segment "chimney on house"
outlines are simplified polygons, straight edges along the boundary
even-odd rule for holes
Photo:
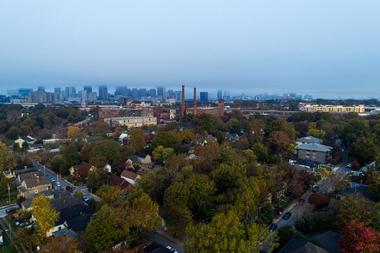
[[[183,83],[182,88],[182,94],[181,109],[181,116],[183,117],[185,114],[185,87]]]
[[[193,103],[193,115],[196,115],[197,113],[197,98],[196,87],[194,87]]]

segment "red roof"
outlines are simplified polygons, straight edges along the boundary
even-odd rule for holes
[[[86,163],[81,163],[81,164],[74,166],[74,176],[84,179],[87,178],[89,172],[92,166],[90,164]]]
[[[121,174],[121,178],[122,177],[128,178],[134,180],[138,177],[138,174],[135,173],[128,170],[124,170]]]
[[[133,185],[132,185],[125,180],[120,177],[116,176],[117,175],[112,175],[109,179],[109,185],[112,186],[120,187],[123,191],[128,192],[132,189],[133,189]]]

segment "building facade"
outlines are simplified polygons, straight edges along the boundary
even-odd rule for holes
[[[365,105],[352,105],[348,106],[342,105],[330,105],[310,104],[305,104],[301,103],[298,108],[302,111],[309,112],[318,112],[339,113],[365,113]]]
[[[133,117],[117,117],[105,118],[103,121],[112,126],[125,126],[129,128],[135,128],[145,126],[150,126],[157,125],[157,119],[156,117],[148,116],[137,116]]]

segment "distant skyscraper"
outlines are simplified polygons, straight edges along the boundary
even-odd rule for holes
[[[208,101],[208,92],[200,92],[200,102],[203,103],[207,103]]]
[[[102,85],[100,86],[99,87],[99,99],[102,100],[108,100],[108,89],[106,85]]]
[[[54,88],[54,93],[57,94],[61,94],[61,88]]]
[[[91,93],[92,91],[92,86],[84,86],[84,89],[82,89],[88,93]]]
[[[64,96],[66,100],[69,99],[74,98],[76,95],[76,88],[74,87],[65,87],[65,91]]]
[[[120,87],[116,87],[115,94],[115,96],[119,96],[126,97],[128,96],[128,88],[125,86],[118,86]]]
[[[217,96],[218,100],[223,99],[223,94],[222,90],[218,90],[217,92]]]
[[[46,89],[42,86],[40,86],[36,89],[39,91],[44,92],[45,90]]]
[[[162,98],[164,98],[165,94],[165,88],[163,87],[158,87],[157,90],[157,97]]]
[[[19,95],[23,97],[27,97],[28,96],[32,93],[33,89],[27,88],[20,88],[18,91]]]
[[[157,94],[156,93],[156,89],[153,88],[149,90],[149,96],[153,98],[155,98]]]

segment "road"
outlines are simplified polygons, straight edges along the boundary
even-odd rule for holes
[[[69,181],[62,177],[61,177],[56,173],[50,169],[43,165],[37,162],[34,163],[35,168],[45,175],[52,183],[55,187],[57,187],[57,183],[59,183],[61,188],[67,189],[65,188],[68,186],[76,191],[78,191],[82,192],[84,196],[88,196],[98,202],[101,200],[98,196],[90,192],[86,186],[76,186]]]
[[[149,236],[149,240],[150,240],[165,247],[168,246],[172,247],[174,249],[173,252],[176,251],[179,253],[184,253],[183,244],[183,242],[181,242],[178,240],[172,237],[164,231],[162,230],[156,230],[156,231],[150,234]]]
[[[19,208],[18,204],[13,204],[9,205],[0,207],[0,218],[2,218],[6,216],[7,215],[6,211],[9,209],[14,208]]]
[[[273,221],[274,224],[277,224],[278,228],[285,226],[293,226],[296,222],[298,220],[306,213],[312,211],[314,205],[308,203],[308,199],[312,193],[311,188],[300,197],[305,200],[303,206],[296,201],[290,204],[283,212],[284,215],[287,212],[289,212],[292,214],[288,220],[282,219],[282,216],[275,219]],[[325,193],[329,193],[335,190],[335,186],[338,182],[342,180],[349,170],[346,168],[345,164],[340,166],[333,169],[336,175],[333,177],[325,177],[315,184],[319,187],[319,192]]]

